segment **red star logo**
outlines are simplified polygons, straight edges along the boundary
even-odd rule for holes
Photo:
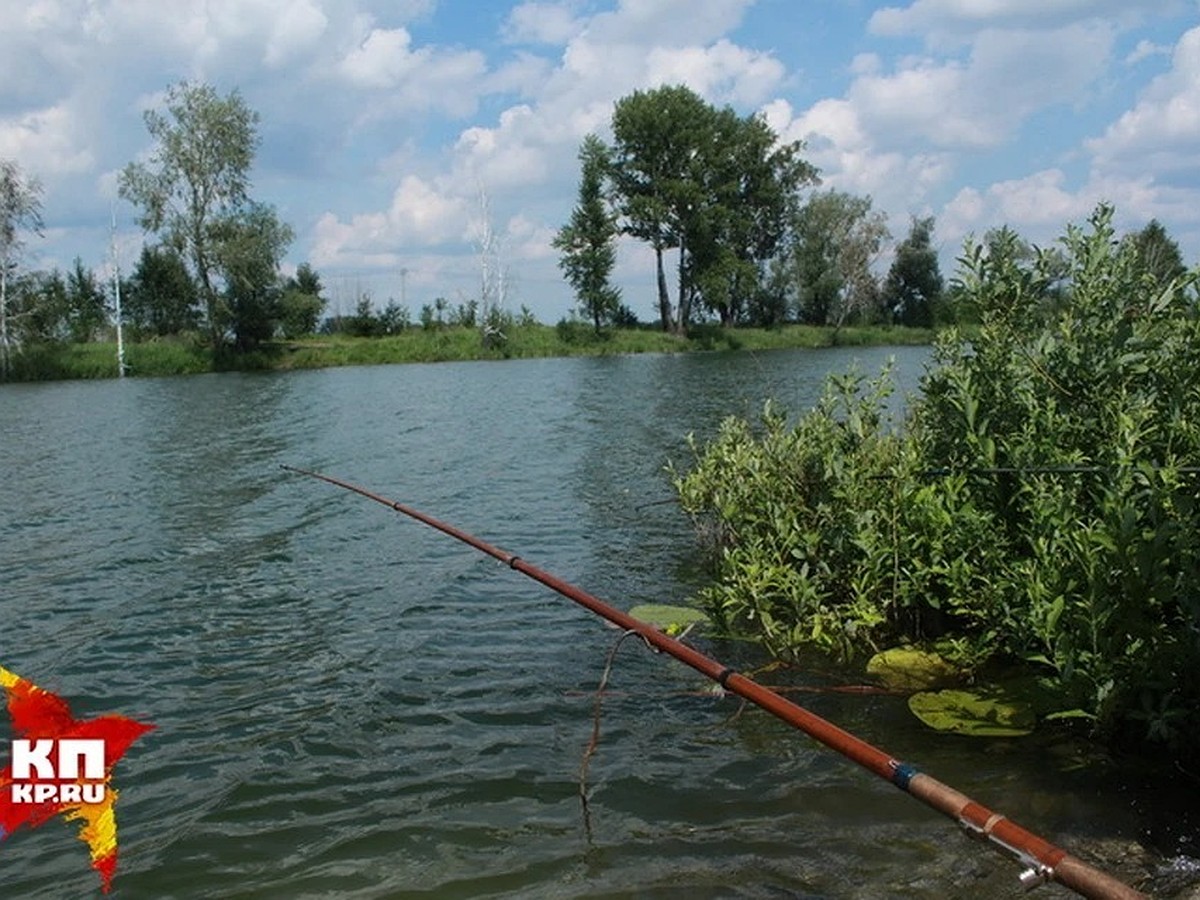
[[[15,740],[36,743],[49,759],[49,750],[64,741],[103,742],[103,781],[90,781],[84,776],[72,778],[15,778],[12,763],[0,773],[0,842],[22,826],[36,828],[60,813],[69,821],[81,821],[79,836],[89,847],[92,867],[99,873],[103,892],[109,893],[117,862],[117,837],[114,807],[118,792],[110,786],[112,769],[136,739],[155,727],[118,715],[106,715],[87,720],[73,719],[67,701],[0,667],[0,684],[5,690]],[[90,786],[84,797],[83,786]]]

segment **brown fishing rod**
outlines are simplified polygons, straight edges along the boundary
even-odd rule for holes
[[[341,479],[314,471],[283,465],[286,471],[311,477],[370,499],[446,534],[490,556],[604,618],[624,631],[636,633],[649,645],[690,666],[729,691],[753,703],[956,821],[971,836],[987,841],[1024,865],[1020,880],[1027,889],[1051,880],[1085,897],[1101,900],[1133,900],[1144,895],[961,793],[888,754],[743,675],[569,583],[504,550],[411,507]]]

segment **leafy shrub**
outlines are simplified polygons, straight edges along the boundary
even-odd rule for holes
[[[728,419],[713,442],[696,450],[696,466],[675,480],[683,506],[696,517],[714,550],[718,581],[703,596],[713,615],[731,629],[752,629],[778,654],[814,643],[846,655],[901,640],[949,639],[966,661],[1004,660],[1034,666],[1055,684],[1063,709],[1088,716],[1113,737],[1136,735],[1180,749],[1200,750],[1200,471],[1200,349],[1195,273],[1162,283],[1140,266],[1134,245],[1114,238],[1111,208],[1100,207],[1087,230],[1071,226],[1062,242],[1069,265],[1064,281],[1061,253],[1018,259],[1014,241],[967,247],[955,293],[978,313],[979,324],[969,337],[951,330],[942,336],[904,430],[891,428],[884,413],[889,379],[832,378],[823,401],[794,425],[770,407],[757,430],[742,420]]]

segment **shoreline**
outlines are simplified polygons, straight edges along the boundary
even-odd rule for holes
[[[314,335],[290,341],[278,340],[246,353],[227,352],[217,355],[194,338],[180,337],[125,343],[128,377],[154,377],[234,371],[284,371],[366,365],[667,353],[817,349],[836,346],[907,346],[932,344],[935,331],[901,326],[842,327],[791,325],[774,328],[724,328],[718,325],[697,325],[685,338],[650,329],[612,329],[597,335],[589,328],[563,329],[539,324],[512,328],[503,346],[484,348],[478,329],[453,326],[431,329],[408,329],[397,335],[381,337],[354,337],[343,335]],[[117,378],[116,342],[37,345],[14,354],[10,383]]]

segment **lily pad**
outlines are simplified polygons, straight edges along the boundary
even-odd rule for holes
[[[671,635],[678,634],[691,625],[708,625],[710,621],[709,617],[701,611],[693,608],[658,604],[642,604],[629,610],[629,615]]]
[[[960,690],[943,690],[936,692],[924,692],[915,694],[908,699],[909,708],[924,724],[938,731],[974,736],[989,737],[1020,736],[1029,734],[1034,728],[1036,716],[1031,705],[1000,692],[975,692]]]
[[[936,653],[911,647],[897,647],[878,653],[868,661],[866,671],[877,678],[887,687],[897,690],[923,690],[959,680],[962,674],[959,670]]]

